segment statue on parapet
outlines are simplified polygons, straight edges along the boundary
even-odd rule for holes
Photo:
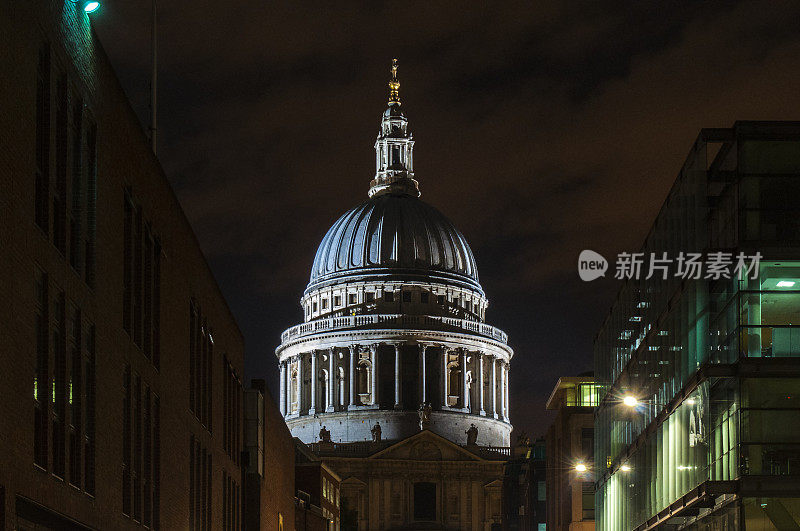
[[[419,426],[420,430],[429,429],[431,420],[431,415],[432,409],[430,403],[422,403],[418,411],[419,417]]]
[[[330,431],[325,427],[327,426],[322,426],[319,433],[320,442],[325,443],[331,443],[331,435]]]
[[[471,424],[470,428],[464,432],[467,436],[467,446],[476,446],[477,444],[478,428],[473,424]]]
[[[380,442],[382,437],[382,429],[378,421],[372,428],[371,430],[372,438],[373,442]]]

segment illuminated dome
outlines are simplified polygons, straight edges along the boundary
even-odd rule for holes
[[[412,195],[395,193],[387,193],[374,196],[367,201],[349,210],[336,221],[328,231],[317,250],[307,291],[332,283],[337,283],[357,277],[381,277],[412,280],[424,278],[436,279],[482,291],[473,254],[466,240],[459,230],[438,210]]]
[[[327,445],[363,444],[379,430],[383,439],[399,441],[427,429],[451,441],[482,445],[491,453],[510,444],[511,427],[508,403],[510,361],[513,355],[506,333],[486,322],[487,298],[480,285],[475,259],[465,237],[442,212],[422,201],[413,166],[413,138],[400,103],[397,64],[393,61],[388,102],[375,143],[375,173],[370,182],[367,200],[345,212],[333,223],[318,246],[308,284],[299,302],[305,319],[284,331],[275,352],[280,365],[280,409],[293,436],[309,444],[328,438]]]

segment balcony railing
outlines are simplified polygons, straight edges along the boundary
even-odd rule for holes
[[[366,315],[344,316],[319,319],[291,327],[282,333],[281,338],[283,344],[295,339],[322,332],[377,328],[413,328],[473,333],[482,336],[507,344],[507,334],[498,328],[479,322],[442,316],[413,315],[399,314],[370,314]]]

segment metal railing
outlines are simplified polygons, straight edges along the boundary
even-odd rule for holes
[[[368,314],[362,315],[334,317],[319,319],[294,326],[284,331],[281,336],[282,344],[304,336],[323,332],[353,329],[386,328],[416,328],[436,330],[450,330],[471,332],[507,344],[508,337],[505,332],[495,327],[479,322],[443,316],[413,315],[401,314]]]

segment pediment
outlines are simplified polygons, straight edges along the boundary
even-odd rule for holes
[[[356,487],[358,488],[367,486],[367,484],[363,481],[354,476],[350,476],[340,482],[341,487]]]
[[[373,455],[368,459],[381,459],[427,461],[484,461],[480,457],[450,441],[428,430],[424,430],[392,445]]]

